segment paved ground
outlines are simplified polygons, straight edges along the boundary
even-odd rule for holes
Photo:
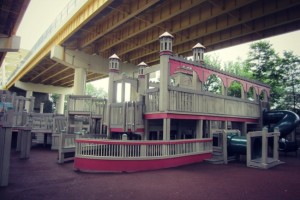
[[[126,199],[135,200],[178,199],[182,200],[187,199],[206,199],[211,200],[215,199],[246,200],[268,200],[272,199],[289,200],[300,199],[300,156],[296,157],[294,155],[280,158],[287,163],[268,170],[264,170],[249,168],[245,167],[245,163],[237,162],[226,165],[214,165],[206,163],[202,163],[176,168],[146,172],[132,173],[104,173],[91,174],[74,172],[72,167],[73,163],[69,163],[62,165],[56,164],[56,152],[45,149],[38,148],[32,149],[30,159],[26,160],[19,160],[17,152],[12,152],[10,176],[9,186],[0,188],[0,200],[36,200],[34,199],[58,200],[62,199],[67,200]]]

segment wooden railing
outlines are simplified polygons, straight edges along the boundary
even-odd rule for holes
[[[143,126],[143,103],[141,102],[127,102],[123,103],[113,103],[110,108],[111,114],[110,116],[111,118],[110,122],[111,128],[122,128],[125,132],[130,130],[133,131],[142,126]]]
[[[155,112],[159,110],[159,88],[152,88],[154,89],[150,89],[146,91],[146,111],[149,112]]]
[[[246,100],[238,98],[220,95],[213,94],[208,92],[198,91],[189,89],[170,86],[169,89],[169,106],[168,110],[177,112],[200,113],[214,114],[221,115],[233,116],[254,117],[260,117],[260,112],[259,104],[258,102]],[[159,93],[158,89],[151,89],[146,92],[146,112],[155,112],[159,111]]]
[[[68,112],[79,112],[77,113],[84,112],[89,112],[93,115],[100,115],[105,116],[105,113],[107,105],[106,103],[107,103],[106,99],[95,98],[87,95],[71,95],[69,96],[68,97]]]
[[[115,159],[123,159],[134,158],[138,159],[157,158],[161,158],[174,157],[212,152],[212,139],[195,139],[185,140],[163,141],[130,141],[108,140],[79,139],[76,139],[76,153],[75,157],[89,158],[96,159],[108,158]]]

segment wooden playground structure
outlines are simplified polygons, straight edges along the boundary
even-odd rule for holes
[[[173,36],[166,32],[160,36],[160,63],[151,67],[142,62],[137,66],[138,70],[130,74],[120,73],[122,67],[117,55],[110,56],[109,66],[109,86],[108,99],[100,99],[85,95],[68,95],[67,108],[64,115],[41,113],[33,113],[32,110],[24,111],[25,102],[32,104],[35,99],[30,99],[2,94],[2,102],[10,102],[12,109],[2,109],[1,128],[1,137],[7,137],[14,130],[19,130],[17,149],[21,149],[21,158],[29,158],[31,139],[31,133],[51,134],[52,150],[58,150],[58,163],[62,164],[68,159],[74,159],[74,169],[82,171],[112,172],[121,171],[141,171],[173,167],[212,159],[214,150],[221,152],[222,162],[227,164],[227,133],[234,133],[243,136],[247,136],[247,165],[263,168],[268,168],[279,163],[276,142],[278,138],[279,132],[271,133],[261,132],[247,133],[262,130],[262,111],[268,109],[269,87],[265,84],[243,78],[205,65],[203,59],[205,47],[200,44],[194,45],[192,54],[193,60],[173,55]],[[211,93],[206,85],[209,76],[218,76],[221,82],[219,93]],[[255,160],[251,154],[253,147],[252,137],[263,137],[261,153]],[[268,148],[266,148],[266,137],[274,137],[274,147],[272,165],[268,165]],[[228,89],[233,82],[238,82],[241,86],[240,97],[227,96]],[[2,159],[1,172],[2,185],[7,184],[7,178],[2,176],[7,172],[8,158]],[[1,144],[1,153],[8,156],[10,151],[10,139],[5,138]],[[10,112],[14,113],[12,118],[7,117]],[[217,145],[213,144],[216,136]],[[10,122],[5,127],[5,122]]]

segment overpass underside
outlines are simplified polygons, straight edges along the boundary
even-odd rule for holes
[[[56,44],[64,48],[64,55],[68,55],[67,51],[80,52],[90,56],[84,57],[72,57],[80,60],[92,68],[87,67],[87,81],[97,80],[107,76],[108,68],[107,61],[91,67],[91,56],[99,57],[106,59],[115,53],[120,57],[122,62],[136,65],[141,62],[146,62],[149,66],[159,63],[159,44],[156,39],[166,30],[175,36],[173,50],[176,54],[189,57],[192,46],[199,42],[205,46],[207,51],[211,51],[296,30],[300,29],[300,0],[294,0],[226,0],[178,0],[174,1],[168,0],[129,0],[119,1],[89,0],[46,44],[24,67],[22,71],[8,84],[10,88],[16,80],[27,82],[56,86],[72,87],[74,83],[74,68],[51,58],[50,52]],[[97,67],[107,69],[97,71]]]

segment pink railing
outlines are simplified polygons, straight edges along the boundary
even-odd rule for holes
[[[75,169],[86,171],[140,171],[157,169],[166,168],[199,162],[211,157],[212,149],[212,139],[205,139],[173,140],[171,141],[132,141],[110,140],[80,139],[76,139]]]

